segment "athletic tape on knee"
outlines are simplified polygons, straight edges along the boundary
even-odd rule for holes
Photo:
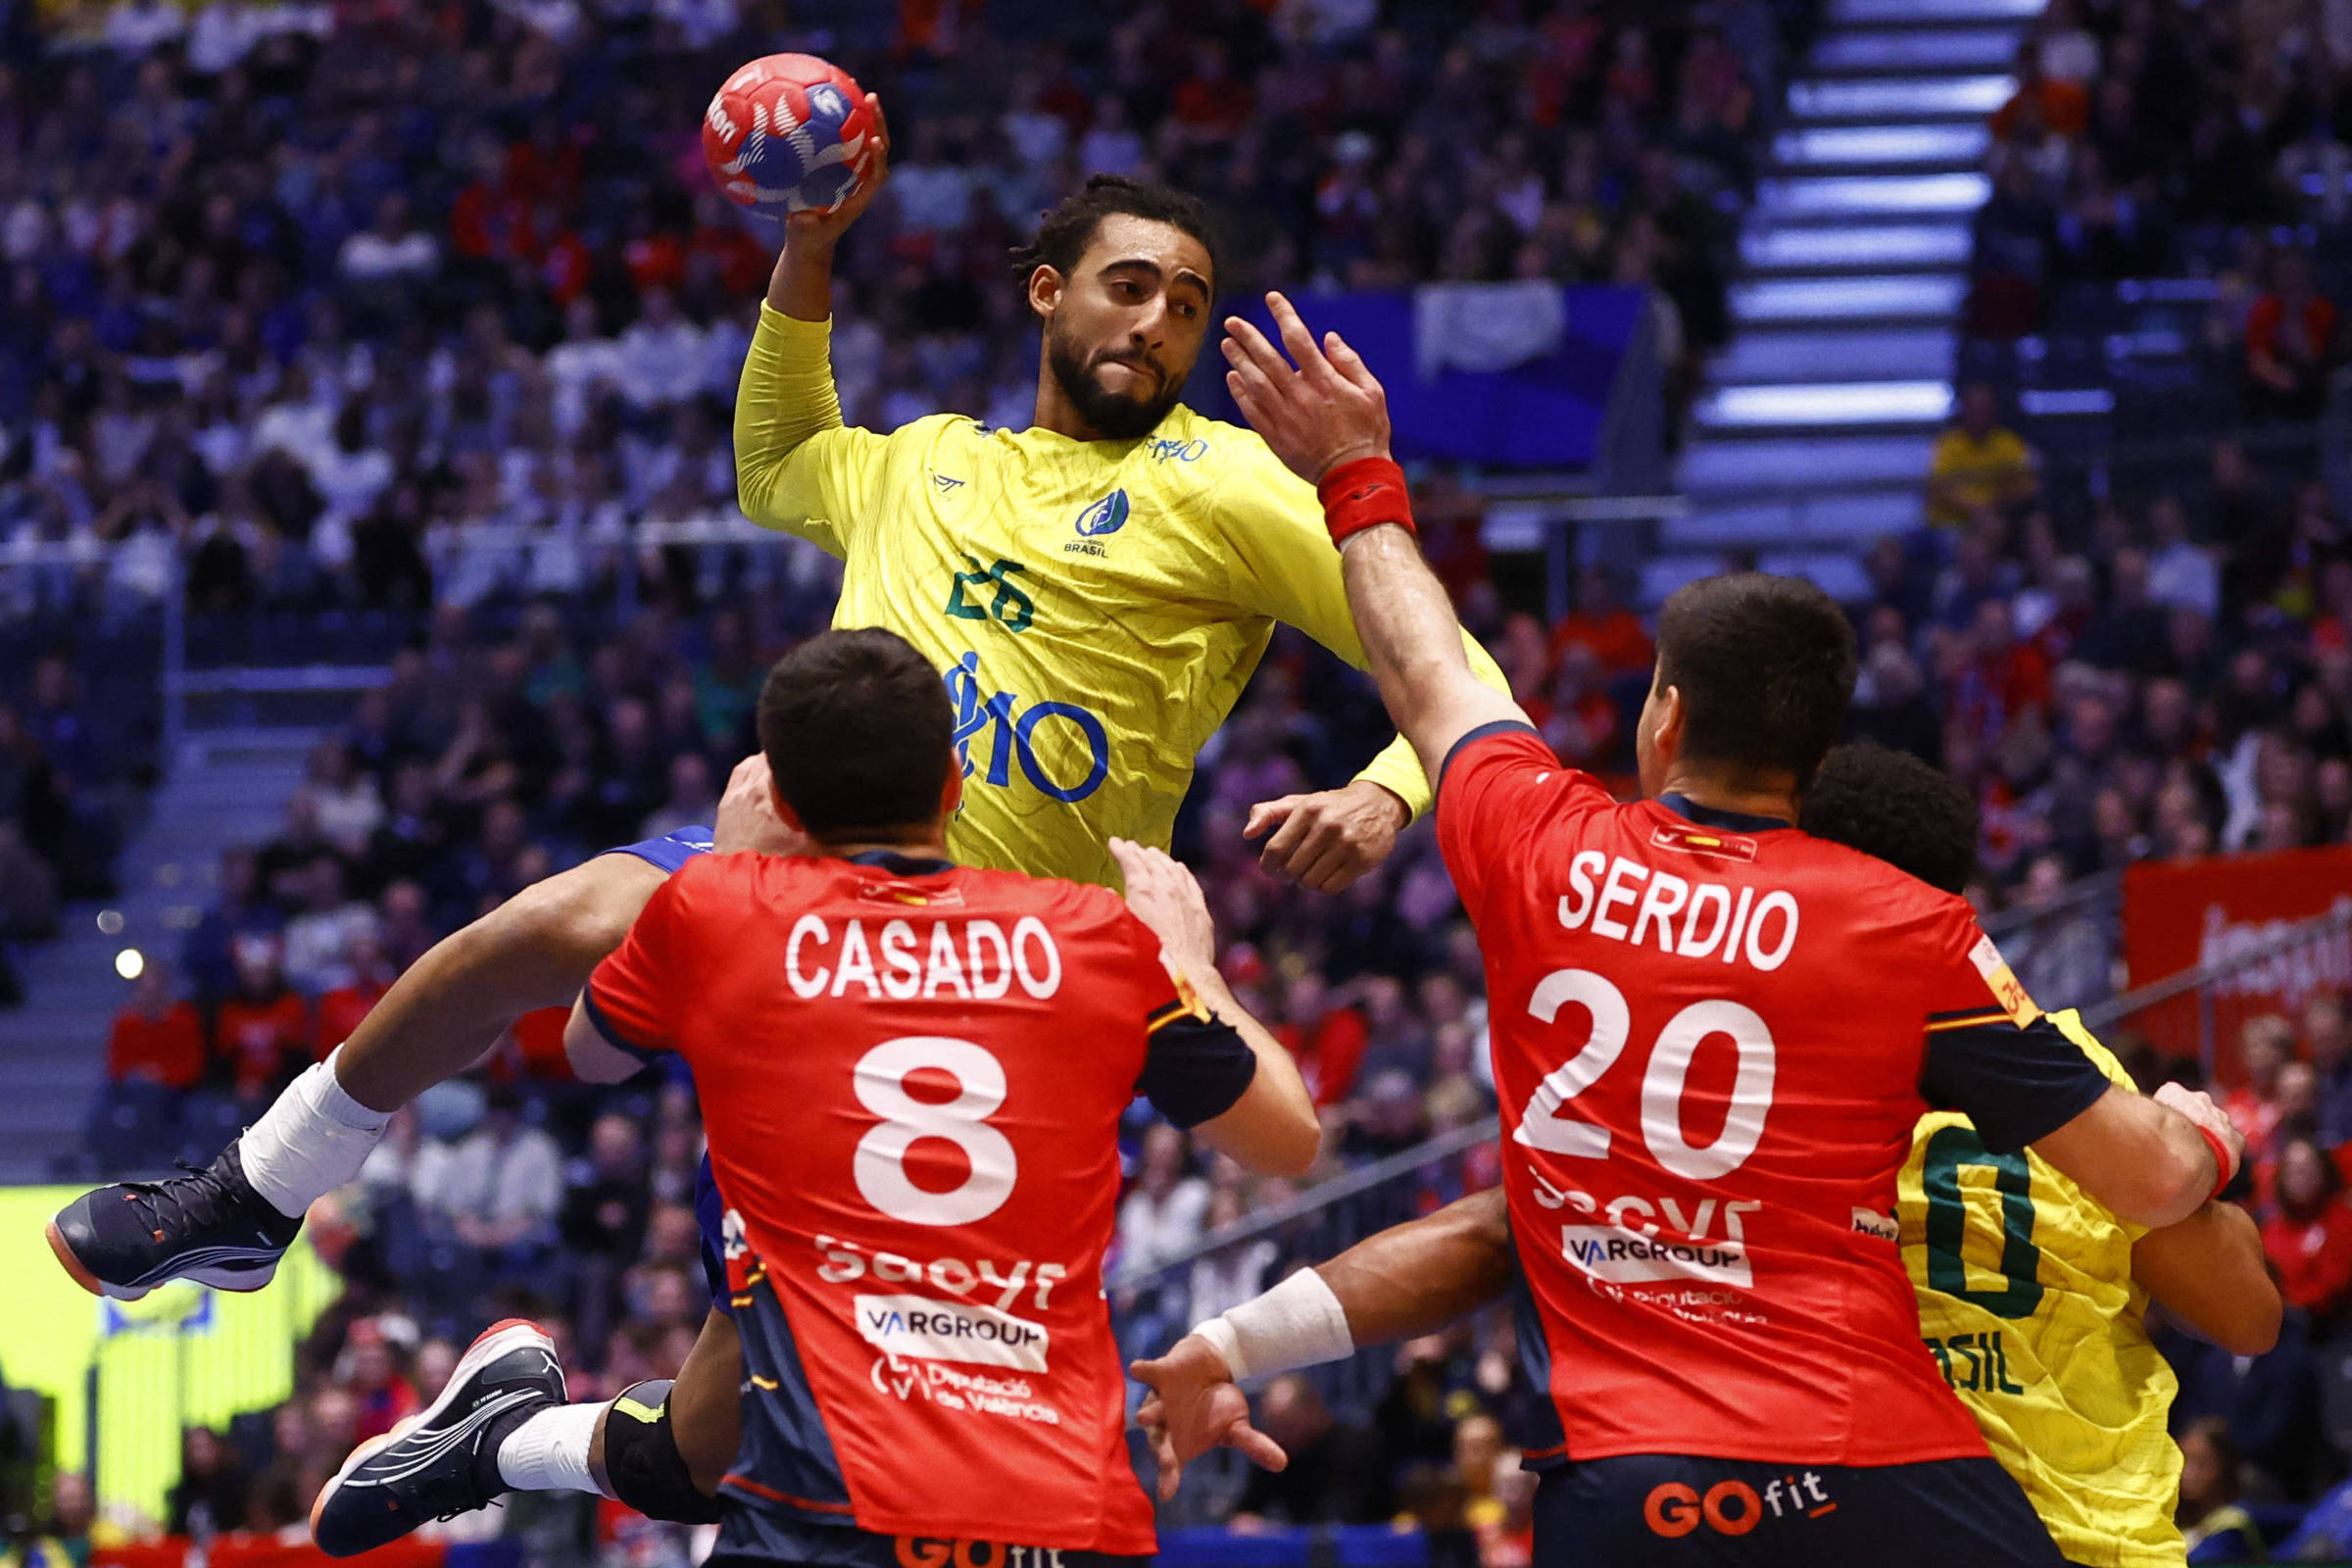
[[[698,1491],[674,1436],[668,1399],[672,1380],[652,1380],[631,1386],[612,1400],[605,1426],[605,1468],[615,1498],[650,1518],[690,1525],[719,1522],[719,1501]]]
[[[1347,1357],[1355,1349],[1342,1303],[1315,1269],[1300,1269],[1263,1294],[1195,1327],[1194,1332],[1209,1342],[1224,1358],[1235,1380],[1262,1377]]]

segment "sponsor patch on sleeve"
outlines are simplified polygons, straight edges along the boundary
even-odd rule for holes
[[[2003,1011],[2021,1027],[2033,1021],[2040,1012],[1988,936],[1981,936],[1970,953],[1971,960]]]

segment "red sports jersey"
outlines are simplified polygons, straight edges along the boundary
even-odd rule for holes
[[[1101,1285],[1120,1181],[1115,1128],[1140,1087],[1183,1122],[1207,1119],[1240,1099],[1255,1066],[1246,1042],[1178,998],[1153,935],[1106,889],[890,857],[832,859],[712,855],[689,861],[656,892],[622,946],[594,971],[587,1004],[600,1029],[625,1048],[676,1050],[694,1069],[729,1227],[750,1386],[724,1549],[795,1557],[790,1533],[817,1523],[882,1533],[1133,1554],[1155,1550],[1152,1510],[1125,1456],[1123,1374]]]
[[[2086,1058],[2039,1022],[1966,905],[1868,857],[1767,820],[1713,813],[1676,799],[1618,806],[1592,777],[1562,766],[1530,729],[1504,724],[1469,736],[1448,760],[1438,801],[1440,844],[1485,953],[1510,1214],[1536,1319],[1522,1318],[1522,1344],[1562,1423],[1558,1446],[1529,1454],[1538,1461],[1652,1453],[1874,1466],[1985,1453],[1981,1437],[1925,1350],[1892,1222],[1897,1173],[1929,1096],[1985,1113],[2010,1147],[2049,1132],[2105,1091]]]

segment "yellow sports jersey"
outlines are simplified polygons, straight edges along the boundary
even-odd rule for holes
[[[2067,1559],[2091,1568],[2152,1568],[2185,1562],[2185,1544],[2173,1519],[2182,1461],[2166,1429],[2177,1381],[2142,1327],[2147,1298],[2132,1280],[2132,1247],[2145,1229],[2125,1223],[2031,1151],[1999,1155],[1985,1150],[1966,1116],[1938,1111],[1921,1119],[1898,1183],[1900,1249],[1918,1297],[1923,1336],[2000,1463],[2018,1480]],[[2120,1065],[2069,1009],[2051,1018],[2112,1080],[2131,1087]]]
[[[887,435],[843,426],[829,366],[829,323],[797,320],[763,305],[739,390],[734,425],[740,508],[751,519],[808,539],[846,563],[835,626],[883,626],[904,636],[946,672],[966,791],[948,845],[966,863],[1118,886],[1108,836],[1165,847],[1200,747],[1225,719],[1263,654],[1276,620],[1295,625],[1360,668],[1365,662],[1314,489],[1288,471],[1254,433],[1176,407],[1148,438],[1086,443],[1045,430],[994,431],[963,416],[929,416]],[[1408,745],[1398,738],[1363,771],[1420,813],[1431,790]],[[1483,680],[1502,688],[1501,673],[1473,642],[1469,658]]]

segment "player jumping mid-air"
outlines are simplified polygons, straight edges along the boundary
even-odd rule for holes
[[[887,176],[882,163],[838,212],[792,217],[745,369],[735,423],[740,502],[750,517],[808,537],[846,562],[837,624],[878,623],[904,635],[947,672],[965,798],[949,830],[956,857],[975,864],[1114,884],[1113,835],[1163,848],[1200,744],[1228,714],[1280,619],[1362,662],[1315,498],[1249,430],[1200,418],[1177,401],[1207,329],[1217,264],[1200,202],[1156,184],[1101,177],[1047,215],[1024,258],[1023,287],[1042,329],[1036,422],[1027,432],[985,431],[968,418],[935,416],[885,436],[842,426],[827,352],[834,249]],[[258,1211],[247,1184],[254,1135],[199,1174],[138,1191],[143,1226],[101,1244],[86,1232],[94,1211],[132,1190],[104,1188],[60,1214],[59,1255],[85,1285],[121,1293],[188,1273],[250,1289],[266,1281],[307,1201],[350,1177],[395,1106],[470,1061],[504,1024],[491,1008],[426,1046],[416,1029],[375,1026],[286,1095],[260,1124],[270,1212]],[[1345,789],[1262,803],[1246,823],[1271,870],[1330,892],[1378,864],[1430,792],[1418,762],[1399,740]],[[571,975],[610,921],[564,908],[648,876],[604,858],[467,934],[435,977],[479,959],[494,932],[543,942],[548,974]],[[707,1493],[733,1446],[721,1399],[693,1421],[692,1469]],[[664,1476],[680,1470],[672,1412],[652,1425]],[[543,1473],[568,1481],[581,1474],[575,1442]],[[412,989],[407,1004],[462,1011],[446,995]],[[732,1366],[731,1346],[706,1343],[694,1360]],[[1465,647],[1483,679],[1501,680],[1483,651]],[[505,982],[466,969],[495,1002]],[[534,958],[517,956],[513,972],[537,975]],[[705,1340],[729,1332],[715,1312]]]
[[[395,1106],[472,1064],[521,1013],[575,1000],[596,963],[615,949],[654,889],[689,858],[711,850],[792,854],[807,848],[807,838],[778,820],[766,758],[754,756],[734,770],[714,831],[690,829],[598,858],[535,886],[438,945],[400,978],[355,1033],[328,1060],[311,1068],[209,1170],[185,1177],[99,1189],[68,1206],[51,1225],[51,1244],[70,1273],[94,1292],[132,1299],[171,1277],[196,1276],[232,1290],[265,1285],[311,1202],[353,1177]],[[432,1513],[479,1506],[506,1489],[599,1491],[658,1517],[697,1523],[717,1518],[712,1493],[736,1451],[740,1348],[727,1311],[723,1265],[709,1248],[714,1308],[671,1394],[667,1380],[633,1387],[612,1401],[552,1409],[534,1397],[531,1421],[510,1425],[416,1481],[430,1489]],[[465,1379],[475,1397],[493,1400],[510,1390],[476,1375],[518,1347],[525,1390],[544,1389],[536,1341],[513,1334],[473,1355]],[[717,1190],[706,1179],[697,1205],[707,1233],[719,1232]],[[433,1514],[409,1510],[398,1521],[403,1532]],[[329,1527],[323,1538],[329,1545],[348,1544]],[[1284,1059],[1268,1081],[1293,1071]]]
[[[2180,1568],[2186,1551],[2174,1517],[2180,1459],[2166,1431],[2176,1381],[2144,1331],[2147,1300],[2236,1354],[2261,1354],[2275,1342],[2281,1307],[2253,1223],[2240,1207],[2216,1200],[2175,1225],[2152,1231],[2121,1221],[2038,1154],[1991,1155],[1963,1115],[1936,1110],[1917,1124],[1893,1214],[1928,1347],[2000,1463],[2020,1485],[2069,1562],[2124,1568]],[[1162,1357],[1135,1368],[1157,1391],[1141,1412],[1160,1453],[1162,1493],[1171,1493],[1183,1462],[1222,1442],[1274,1465],[1286,1457],[1252,1427],[1234,1373],[1259,1378],[1347,1355],[1358,1348],[1430,1333],[1511,1293],[1519,1278],[1503,1192],[1494,1188],[1375,1236],[1203,1324]],[[1806,796],[1798,825],[1808,833],[1875,856],[1947,893],[1961,893],[1974,869],[1979,814],[1966,790],[1917,759],[1864,745],[1833,751]],[[1716,1505],[1719,1514],[1756,1509],[1759,1523],[1813,1507],[1802,1472],[1794,1484]],[[1659,1497],[1659,1522],[1668,1533],[1696,1534],[1707,1521],[1702,1495]],[[2122,1070],[2070,1010],[2051,1018],[2120,1084]]]
[[[1853,633],[1838,606],[1811,584],[1750,572],[1679,589],[1661,610],[1654,679],[1636,732],[1644,800],[1625,805],[1544,748],[1516,706],[1470,675],[1451,605],[1418,552],[1378,382],[1335,334],[1319,343],[1280,296],[1269,299],[1289,359],[1247,323],[1228,320],[1230,383],[1252,424],[1295,470],[1319,484],[1358,630],[1388,710],[1440,783],[1439,842],[1484,952],[1511,1228],[1533,1308],[1520,1342],[1556,1428],[1536,1451],[1538,1562],[1657,1560],[1663,1549],[1712,1563],[2055,1564],[2050,1539],[1920,1346],[1918,1311],[1888,1216],[1915,1123],[1931,1107],[1963,1111],[1993,1156],[2032,1147],[2122,1220],[2156,1228],[2188,1217],[2234,1172],[2241,1141],[2203,1096],[2142,1098],[2118,1087],[2025,997],[1964,903],[1858,853],[1794,831],[1799,802],[1842,725],[1855,674]],[[1823,1498],[1777,1522],[1740,1506],[1800,1470],[1816,1474]]]
[[[906,1560],[913,1538],[959,1543],[993,1563],[1050,1549],[1072,1568],[1152,1552],[1152,1509],[1124,1457],[1125,1389],[1100,1279],[1118,1191],[1117,1123],[1139,1090],[1168,1118],[1253,1167],[1297,1171],[1312,1158],[1320,1131],[1302,1082],[1278,1044],[1235,1004],[1214,973],[1214,934],[1197,884],[1162,853],[1115,840],[1128,891],[959,866],[944,857],[945,826],[960,792],[949,700],[934,668],[903,638],[878,629],[829,632],[787,656],[762,690],[759,721],[783,818],[811,839],[808,855],[700,857],[657,889],[619,949],[598,965],[565,1032],[571,1059],[591,1079],[627,1076],[649,1053],[677,1052],[700,1084],[712,1160],[729,1202],[729,1266],[745,1367],[742,1447],[722,1486],[722,1558],[885,1566]],[[471,1436],[493,1451],[535,1419],[567,1419],[547,1340],[513,1322],[485,1334],[419,1420],[354,1453],[313,1509],[318,1543],[339,1555],[394,1540],[424,1519],[481,1501]]]
[[[739,505],[750,519],[810,540],[845,563],[835,625],[880,625],[901,633],[947,673],[967,793],[949,846],[966,863],[1116,884],[1105,843],[1113,834],[1164,849],[1200,747],[1229,715],[1280,620],[1361,667],[1363,659],[1314,496],[1250,430],[1201,417],[1178,400],[1210,326],[1219,265],[1208,214],[1197,197],[1154,183],[1100,174],[1050,212],[1015,259],[1019,283],[1042,333],[1035,412],[1028,430],[989,429],[965,415],[931,415],[885,435],[843,425],[829,361],[835,247],[885,183],[887,160],[838,212],[792,217],[742,374],[733,421]],[[1266,802],[1251,810],[1245,833],[1267,833],[1266,868],[1332,892],[1380,862],[1431,793],[1409,747],[1396,741],[1344,789]],[[1464,640],[1471,668],[1497,688],[1504,682],[1490,659]]]

